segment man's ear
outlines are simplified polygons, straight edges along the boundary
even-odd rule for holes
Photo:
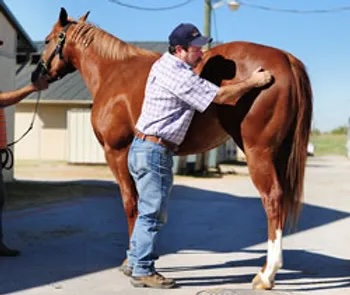
[[[179,45],[176,45],[175,48],[175,53],[180,53],[183,49],[183,47]]]

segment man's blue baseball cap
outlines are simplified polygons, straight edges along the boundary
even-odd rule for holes
[[[187,23],[182,23],[176,27],[169,36],[169,44],[172,46],[180,45],[181,46],[191,46],[189,45],[195,46],[202,47],[208,43],[212,42],[212,38],[206,37],[201,34],[197,27],[196,28],[193,24]]]

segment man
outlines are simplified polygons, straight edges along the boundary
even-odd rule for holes
[[[130,242],[130,249],[127,254],[128,265],[124,265],[121,269],[125,275],[131,275],[131,284],[136,287],[171,288],[175,286],[175,281],[165,277],[156,272],[154,263],[157,258],[154,248],[157,234],[166,221],[167,203],[173,181],[172,169],[174,152],[182,142],[188,129],[195,111],[204,112],[211,103],[225,104],[234,106],[240,97],[254,87],[261,87],[272,81],[272,74],[259,68],[253,72],[251,77],[243,81],[236,83],[219,87],[201,78],[193,72],[192,68],[196,67],[201,60],[203,53],[201,48],[211,40],[203,36],[193,24],[181,24],[169,35],[169,52],[165,53],[152,67],[147,81],[141,114],[136,125],[136,135],[129,151],[128,164],[130,172],[135,182],[139,197],[138,202],[138,216]]]
[[[41,78],[34,84],[30,84],[19,89],[18,90],[0,93],[0,149],[6,149],[7,145],[6,130],[6,123],[5,118],[4,107],[9,106],[15,104],[20,101],[31,93],[37,91],[47,89],[48,84],[45,78]],[[3,235],[2,214],[4,205],[5,197],[5,190],[2,171],[1,162],[0,160],[0,256],[18,256],[20,253],[20,251],[13,249],[8,248],[3,241]],[[0,40],[0,46],[4,43]]]

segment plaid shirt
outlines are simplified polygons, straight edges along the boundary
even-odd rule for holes
[[[165,53],[152,67],[147,81],[144,100],[141,114],[135,127],[141,132],[148,135],[154,135],[171,142],[180,145],[186,134],[192,119],[196,110],[200,112],[205,111],[216,95],[218,91],[219,87],[204,79],[195,74],[190,66],[175,56],[169,53]]]

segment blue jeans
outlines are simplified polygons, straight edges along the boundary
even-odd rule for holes
[[[173,175],[172,170],[174,153],[162,145],[136,138],[134,138],[128,156],[128,164],[129,170],[135,182],[139,197],[138,202],[138,215],[130,241],[130,249],[127,251],[128,263],[133,270],[133,277],[152,275],[155,271],[154,262],[158,257],[155,251],[156,236],[161,228],[167,221],[167,204],[173,182]]]

